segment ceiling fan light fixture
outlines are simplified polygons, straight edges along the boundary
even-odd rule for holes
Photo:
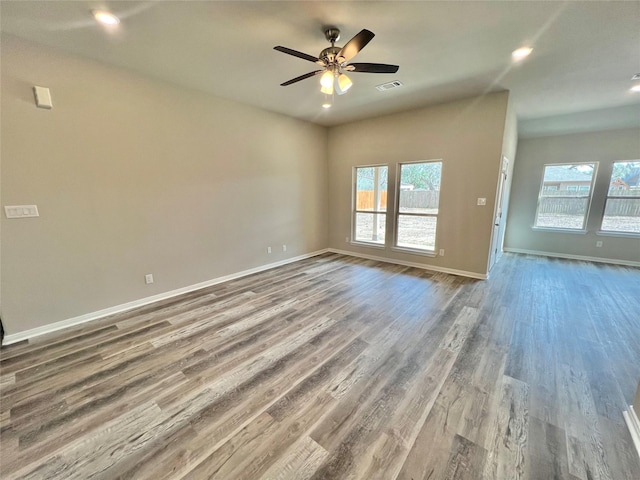
[[[334,91],[334,75],[332,69],[327,69],[322,75],[320,79],[321,88],[321,92],[327,95],[333,95]]]
[[[321,86],[321,87],[320,91],[325,94],[328,95],[333,95],[334,91],[333,85],[332,83],[329,87]]]
[[[330,70],[326,70],[322,75],[320,79],[320,83],[322,87],[327,88],[329,88],[333,86],[334,76],[333,77],[333,72]]]
[[[338,76],[337,80],[338,84],[338,89],[339,93],[345,93],[351,88],[353,84],[351,80],[346,74],[342,73]]]

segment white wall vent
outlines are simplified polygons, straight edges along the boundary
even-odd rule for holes
[[[404,85],[401,82],[396,80],[391,82],[379,85],[374,88],[378,89],[380,91],[385,91],[390,89],[399,87]]]

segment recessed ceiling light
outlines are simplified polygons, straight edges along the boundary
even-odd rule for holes
[[[632,86],[630,90],[633,92],[640,92],[640,84]]]
[[[99,10],[92,10],[92,14],[97,21],[105,25],[112,26],[119,24],[120,21],[118,17],[108,12]]]
[[[533,48],[529,47],[522,47],[518,49],[517,49],[512,52],[512,58],[515,60],[519,60],[523,59],[529,55],[532,52]]]

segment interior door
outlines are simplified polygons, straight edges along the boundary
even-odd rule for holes
[[[496,201],[495,213],[490,258],[489,270],[491,270],[501,254],[504,236],[504,224],[503,213],[505,210],[505,190],[507,183],[509,160],[503,156]]]

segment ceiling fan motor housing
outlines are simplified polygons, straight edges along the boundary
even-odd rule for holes
[[[319,59],[324,61],[324,63],[330,64],[334,62],[338,53],[341,51],[341,47],[331,46],[321,51],[319,55]]]

